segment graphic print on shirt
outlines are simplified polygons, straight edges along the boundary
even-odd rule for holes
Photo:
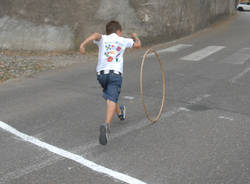
[[[122,49],[121,46],[113,44],[114,43],[105,43],[105,52],[104,54],[106,57],[107,62],[113,62],[111,61],[119,62],[120,58],[119,60],[120,57],[119,57],[121,54]]]

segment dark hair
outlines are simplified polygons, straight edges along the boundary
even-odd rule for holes
[[[106,24],[106,34],[108,35],[113,33],[117,33],[115,32],[119,30],[122,31],[122,28],[119,22],[114,20],[110,21],[110,22]]]

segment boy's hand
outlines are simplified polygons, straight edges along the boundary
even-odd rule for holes
[[[133,39],[137,38],[138,37],[136,33],[132,33],[131,36]]]
[[[141,42],[139,38],[136,33],[132,33],[131,36],[134,41],[134,43],[133,47],[136,48],[141,48]]]
[[[100,40],[102,36],[100,36],[102,35],[98,33],[94,33],[91,35],[82,42],[80,46],[80,51],[82,54],[86,54],[85,47],[88,43],[94,40]]]
[[[85,47],[82,47],[81,45],[80,49],[80,53],[84,55],[86,54],[86,52]]]

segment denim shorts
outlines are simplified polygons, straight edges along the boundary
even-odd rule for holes
[[[110,74],[105,74],[97,75],[97,79],[103,89],[103,96],[105,100],[109,100],[114,102],[117,103],[120,94],[122,83],[122,76],[118,74],[112,73],[108,73]]]

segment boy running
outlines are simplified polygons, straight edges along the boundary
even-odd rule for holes
[[[136,34],[136,33],[131,34],[131,38],[126,38],[122,37],[122,27],[118,21],[111,21],[106,24],[106,35],[102,35],[98,33],[94,33],[84,40],[80,46],[80,52],[85,55],[85,47],[88,43],[92,41],[98,46],[99,50],[98,59],[98,63],[96,69],[97,75],[97,79],[103,89],[103,96],[106,101],[106,118],[105,122],[100,127],[100,133],[99,140],[100,144],[105,145],[107,144],[107,136],[110,131],[110,125],[113,117],[116,112],[120,120],[125,120],[126,116],[126,109],[124,105],[119,105],[118,100],[120,93],[122,83],[123,65],[123,55],[126,48],[140,48],[141,44],[140,40]]]

